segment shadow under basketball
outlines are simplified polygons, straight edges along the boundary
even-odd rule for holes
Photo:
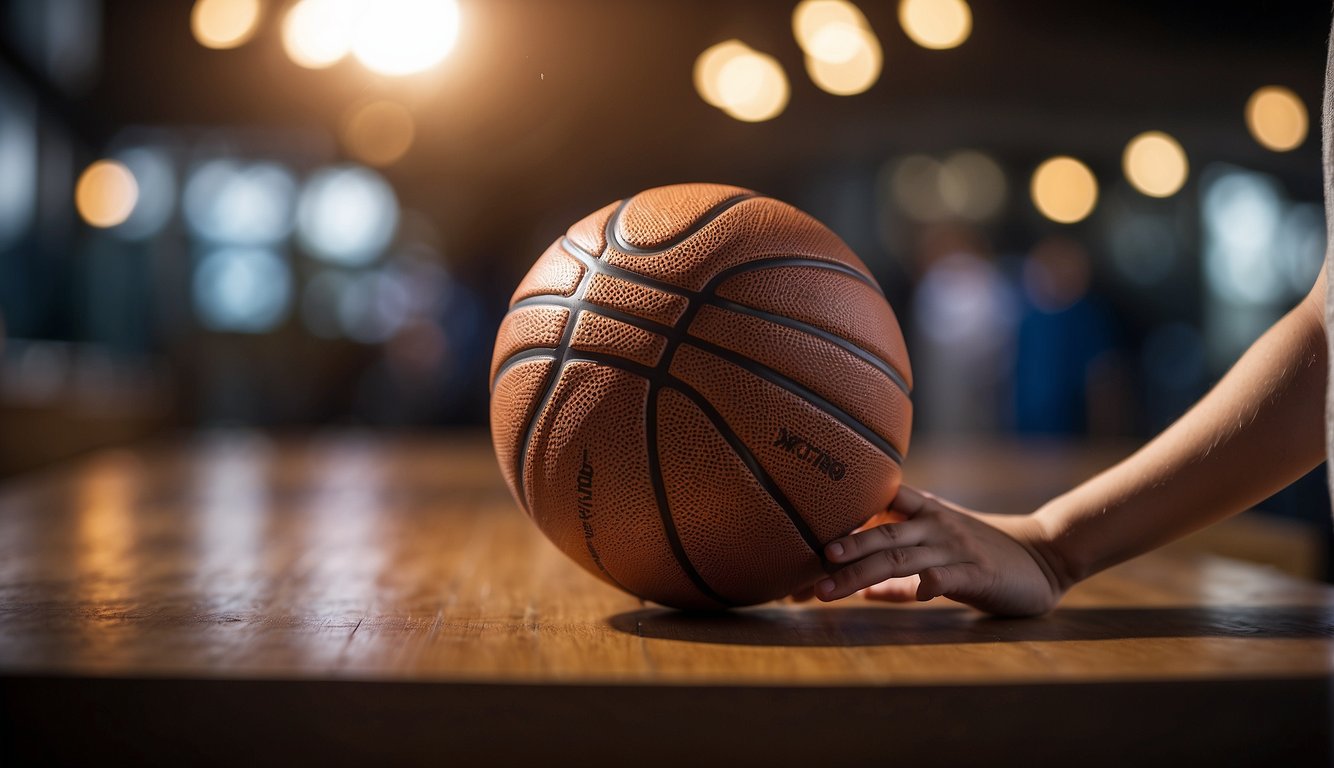
[[[1334,606],[1131,608],[1063,608],[1043,618],[1009,619],[990,617],[967,608],[902,609],[867,606],[822,608],[762,607],[719,614],[692,613],[660,608],[646,608],[610,616],[608,624],[619,631],[647,638],[731,645],[828,647],[843,646],[952,644],[1028,641],[1062,641],[1165,637],[1314,638],[1334,637]]]

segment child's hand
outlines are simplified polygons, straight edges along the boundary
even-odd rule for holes
[[[1006,615],[1039,615],[1051,610],[1064,592],[1052,562],[1041,525],[1030,515],[1011,516],[979,514],[903,485],[887,513],[879,514],[855,533],[829,543],[824,550],[830,564],[839,568],[814,586],[814,595],[827,602],[864,590],[867,598],[893,601],[928,600],[941,595],[991,613]]]

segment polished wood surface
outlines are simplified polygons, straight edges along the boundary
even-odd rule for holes
[[[944,601],[892,608],[855,599],[828,606],[777,603],[718,616],[685,615],[640,602],[589,577],[548,543],[506,494],[483,435],[385,440],[364,434],[277,439],[246,433],[217,433],[179,442],[103,452],[0,488],[0,692],[1,713],[28,718],[68,700],[159,702],[155,686],[250,708],[298,696],[311,684],[419,685],[383,695],[401,703],[437,690],[440,702],[488,702],[514,717],[543,701],[559,711],[585,696],[584,707],[647,699],[662,707],[689,688],[734,692],[740,701],[774,707],[774,718],[808,696],[831,702],[875,695],[943,724],[982,702],[1057,715],[1093,699],[1101,712],[1119,699],[1188,711],[1201,722],[1232,722],[1208,703],[1272,698],[1279,720],[1242,725],[1211,741],[1242,755],[1227,738],[1286,738],[1289,758],[1328,744],[1329,684],[1334,666],[1334,590],[1269,569],[1206,555],[1156,552],[1079,584],[1052,616],[1033,620],[996,620]],[[1115,459],[1119,452],[1052,444],[915,446],[907,479],[965,502],[1014,511],[1028,508]],[[971,690],[951,713],[922,710]]]

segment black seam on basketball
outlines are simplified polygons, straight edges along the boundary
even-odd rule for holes
[[[873,353],[842,337],[820,328],[785,316],[754,308],[725,299],[715,297],[708,303],[717,308],[748,315],[817,337],[842,349],[874,367],[886,375],[906,396],[911,394],[910,387],[901,373],[886,361]]]
[[[562,392],[560,397],[552,397],[546,405],[546,409],[550,409],[553,422],[565,404],[574,394],[578,386],[582,383],[582,379],[572,378],[566,382],[566,389]],[[626,592],[630,592],[610,571],[605,563],[590,548],[590,558],[599,571],[603,574],[616,586]],[[560,368],[563,375],[569,361],[565,361]]]
[[[707,398],[690,384],[669,373],[606,353],[575,351],[570,356],[570,361],[585,361],[620,369],[649,380],[652,415],[656,418],[656,392],[664,388],[676,390],[692,402],[710,421],[719,434],[748,468],[757,481],[791,521],[805,542],[824,564],[823,544],[751,451]],[[650,457],[650,472],[655,484],[655,493],[661,480],[660,467],[655,471],[658,460],[655,452]],[[666,509],[665,487],[659,503]],[[684,570],[689,561],[682,548],[681,555],[687,558],[683,565]],[[652,429],[656,440],[656,420]]]
[[[577,310],[587,311],[606,316],[647,331],[666,335],[675,331],[675,327],[667,325],[620,310],[586,301],[557,296],[541,296],[526,299],[520,304],[516,304],[514,308],[547,306],[568,308],[572,311]]]
[[[811,267],[827,269],[845,274],[858,280],[873,288],[883,296],[883,293],[874,279],[843,262],[806,257],[786,255],[757,257],[753,260],[738,264],[722,271],[709,280],[702,292],[711,293],[723,282],[739,274],[766,269],[788,267]]]
[[[764,469],[746,444],[742,441],[717,409],[700,393],[679,380],[670,387],[679,391],[693,403],[712,424],[714,428],[748,469],[761,487],[772,499],[791,522],[801,537],[824,565],[823,544],[775,481]]]
[[[540,359],[547,359],[552,360],[556,359],[557,349],[552,347],[534,347],[524,349],[511,355],[501,366],[491,381],[490,388],[493,393],[497,383],[514,367],[525,362]]]
[[[516,472],[518,496],[525,511],[531,516],[531,510],[525,487],[525,467],[529,444],[533,438],[537,420],[546,407],[564,370],[569,352],[569,343],[578,318],[578,310],[571,309],[562,332],[561,339],[556,348],[560,357],[544,384],[543,394],[525,428],[523,441],[516,453]],[[593,270],[585,268],[571,296],[575,299],[581,299],[592,279]]]
[[[625,243],[615,231],[625,209],[634,197],[625,199],[617,208],[606,224],[605,236],[608,243],[615,245],[617,249],[629,255],[657,255],[679,245],[711,223],[728,210],[743,201],[760,197],[754,192],[745,192],[724,199],[707,210],[684,231],[665,243],[650,249],[642,249]]]
[[[662,474],[660,457],[658,453],[657,416],[657,397],[661,387],[652,375],[644,377],[650,381],[645,411],[646,445],[648,456],[650,478],[663,527],[671,549],[681,569],[702,595],[722,606],[737,606],[736,602],[723,597],[712,588],[694,566],[677,531],[670,507]]]
[[[903,464],[903,454],[888,441],[858,419],[820,395],[776,371],[764,365],[711,342],[691,336],[687,341],[690,345],[743,369],[769,382],[810,403],[861,436],[898,464]]]
[[[563,242],[569,253],[591,270],[643,286],[682,296],[690,302],[701,301],[717,307],[750,315],[816,336],[836,345],[880,370],[906,395],[911,396],[911,388],[906,379],[892,364],[849,339],[801,321],[718,297],[712,292],[718,284],[735,275],[754,270],[795,266],[825,268],[851,276],[880,292],[879,286],[858,271],[841,263],[802,258],[779,257],[746,263],[725,271],[712,279],[703,291],[694,291],[595,260],[567,238]],[[594,310],[646,330],[666,334],[669,327],[649,319],[583,301],[579,308]],[[527,298],[513,304],[510,311],[523,307],[545,305],[572,306],[569,298],[559,294],[544,294]]]

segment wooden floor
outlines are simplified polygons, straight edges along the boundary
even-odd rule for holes
[[[1204,555],[1158,552],[1100,575],[1073,590],[1056,614],[1037,620],[995,620],[944,601],[901,608],[850,600],[831,606],[774,604],[718,616],[691,616],[644,604],[589,577],[547,543],[505,493],[485,437],[394,439],[341,435],[294,440],[231,432],[137,450],[117,450],[12,483],[0,492],[0,764],[118,759],[157,764],[319,761],[333,764],[465,761],[679,764],[683,761],[846,764],[864,757],[922,765],[1155,761],[1329,764],[1334,631],[1334,590],[1262,567]],[[908,479],[962,500],[1017,512],[1113,461],[1117,453],[1059,444],[918,446],[909,462]]]

